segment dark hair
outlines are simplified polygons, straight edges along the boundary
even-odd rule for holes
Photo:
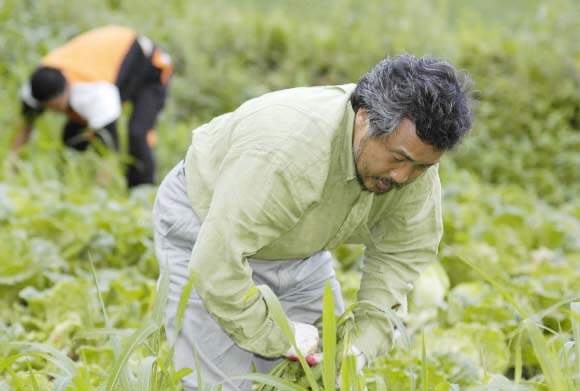
[[[66,79],[63,74],[59,69],[45,66],[40,66],[32,74],[30,80],[30,84],[32,95],[38,102],[44,102],[58,96],[63,93],[66,87]]]
[[[450,149],[458,144],[471,127],[473,118],[472,109],[473,103],[471,89],[473,83],[467,75],[456,70],[452,65],[445,61],[429,57],[418,58],[411,55],[402,55],[382,61],[360,79],[351,98],[352,107],[356,112],[361,107],[367,110],[369,123],[369,135],[377,137],[389,134],[398,127],[403,118],[415,122],[418,137],[423,141],[439,149]]]

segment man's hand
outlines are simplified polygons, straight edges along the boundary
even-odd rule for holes
[[[320,338],[317,328],[309,324],[298,322],[293,322],[296,345],[301,354],[305,357],[310,365],[312,360],[308,361],[310,356],[312,356],[317,350]],[[298,360],[298,355],[293,346],[286,352],[285,356],[291,360],[296,361]]]

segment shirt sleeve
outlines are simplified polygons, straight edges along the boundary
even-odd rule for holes
[[[93,129],[98,129],[103,128],[116,120],[120,117],[122,109],[120,96],[118,88],[113,84],[106,82],[93,82],[89,83],[73,83],[71,87],[71,93],[70,104],[73,110],[86,119],[89,127]]]
[[[441,212],[441,192],[437,168],[433,167],[419,180],[405,187],[396,204],[380,223],[379,229],[372,229],[371,232],[376,232],[366,247],[361,286],[357,296],[358,300],[369,301],[379,308],[387,308],[395,310],[406,308],[406,295],[413,288],[413,283],[427,264],[436,259],[437,253],[443,230]],[[370,359],[386,353],[390,348],[392,341],[391,324],[373,311],[364,311],[357,315],[358,334],[353,338],[353,343]]]
[[[248,263],[247,258],[288,231],[297,223],[305,208],[295,187],[297,172],[273,151],[244,148],[243,151],[230,150],[222,163],[209,211],[203,222],[193,249],[189,269],[195,276],[195,287],[207,310],[218,322],[226,333],[242,348],[267,357],[280,357],[290,348],[289,341],[274,321],[260,292],[256,289],[252,277],[252,270]]]
[[[43,109],[37,100],[32,96],[30,84],[26,82],[21,88],[20,93],[22,104],[21,112],[23,117],[29,122],[32,122],[39,115],[43,112]]]

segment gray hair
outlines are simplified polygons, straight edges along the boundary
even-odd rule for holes
[[[367,109],[368,115],[370,136],[378,137],[392,133],[404,118],[415,122],[418,137],[424,142],[442,150],[452,149],[471,128],[473,118],[472,107],[473,103],[471,88],[474,82],[465,74],[458,71],[448,62],[430,57],[417,58],[411,55],[401,55],[382,61],[360,79],[351,98],[351,103],[355,112],[360,108]]]

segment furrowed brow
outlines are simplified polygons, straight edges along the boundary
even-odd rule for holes
[[[426,167],[434,165],[440,162],[439,161],[428,163],[423,163],[417,162],[417,160],[409,154],[406,150],[399,148],[393,150],[393,152],[397,153],[403,156],[407,160],[417,164],[418,165]]]

